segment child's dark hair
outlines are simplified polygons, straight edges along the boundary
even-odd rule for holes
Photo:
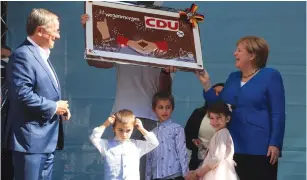
[[[175,107],[174,101],[174,97],[169,93],[165,92],[158,92],[153,96],[152,101],[152,108],[155,108],[157,104],[157,101],[160,100],[169,100],[172,106],[172,109],[176,108]]]
[[[222,114],[227,117],[228,116],[232,115],[231,114],[231,113],[230,109],[228,105],[222,101],[219,101],[212,104],[209,104],[207,110],[208,115],[210,113]]]

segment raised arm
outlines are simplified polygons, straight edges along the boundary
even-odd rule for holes
[[[172,91],[172,78],[170,73],[164,70],[161,70],[159,78],[159,91],[171,93]]]
[[[101,139],[101,137],[107,127],[114,123],[115,119],[115,118],[113,115],[107,119],[101,126],[94,128],[92,133],[89,138],[92,143],[98,150],[102,155],[105,155],[105,150],[107,141],[103,139]]]
[[[144,156],[142,155],[146,154],[151,151],[159,145],[159,142],[157,138],[153,132],[148,132],[143,126],[141,120],[137,118],[136,120],[136,124],[135,125],[137,129],[141,132],[145,139],[145,141],[141,140],[136,140],[138,148],[139,146],[140,152],[140,156]]]

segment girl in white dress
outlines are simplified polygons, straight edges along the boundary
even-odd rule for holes
[[[186,177],[186,179],[192,180],[196,179],[201,180],[237,180],[239,179],[236,173],[235,168],[235,163],[233,159],[234,151],[234,147],[232,138],[227,128],[227,124],[230,120],[230,115],[231,111],[230,107],[226,104],[222,102],[218,102],[213,104],[208,107],[208,113],[210,120],[210,124],[216,131],[209,144],[209,149],[205,156],[203,163],[199,168],[194,171],[190,171]]]

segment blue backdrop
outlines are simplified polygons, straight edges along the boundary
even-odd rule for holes
[[[247,35],[263,36],[270,45],[270,53],[268,66],[278,69],[282,74],[286,90],[287,113],[285,141],[283,155],[279,167],[279,180],[305,180],[306,140],[305,130],[306,126],[306,15],[306,2],[196,2],[199,6],[198,12],[205,15],[205,22],[200,24],[202,48],[204,65],[210,73],[213,83],[224,82],[230,72],[235,70],[233,52],[236,47],[236,41],[241,37]],[[47,8],[60,16],[61,39],[57,41],[51,55],[51,60],[56,70],[62,85],[62,91],[64,98],[69,100],[73,118],[65,124],[65,151],[57,152],[53,179],[60,180],[102,180],[102,164],[99,154],[89,142],[88,137],[93,127],[97,126],[105,120],[111,110],[115,94],[116,84],[115,69],[106,70],[89,67],[83,57],[84,49],[84,31],[80,23],[80,16],[84,11],[84,2],[8,2],[8,22],[9,32],[7,38],[9,46],[14,49],[27,37],[25,28],[26,18],[32,8]],[[187,119],[194,109],[202,105],[203,101],[200,84],[193,73],[177,72],[174,78],[173,90],[176,101],[176,107],[173,118],[184,126]],[[164,2],[162,6],[185,9],[190,6],[192,2]],[[109,130],[107,135],[112,135]]]

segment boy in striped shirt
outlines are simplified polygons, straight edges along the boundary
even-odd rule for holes
[[[146,167],[146,180],[166,180],[170,179],[174,180],[184,180],[184,177],[188,171],[188,164],[186,146],[184,128],[178,124],[171,121],[171,115],[174,109],[174,100],[173,96],[167,93],[159,92],[154,95],[152,102],[152,108],[156,115],[159,121],[159,125],[151,131],[157,136],[159,142],[159,146],[155,149],[146,155],[147,156]]]

